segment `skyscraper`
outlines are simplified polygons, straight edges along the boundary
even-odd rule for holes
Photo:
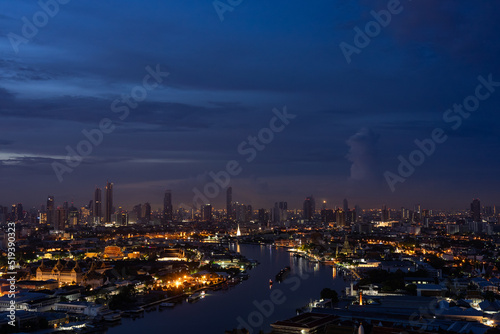
[[[52,227],[56,226],[55,225],[55,207],[54,196],[48,196],[47,203],[47,224]]]
[[[55,230],[60,231],[64,231],[66,227],[67,223],[66,217],[67,215],[67,211],[66,209],[62,207],[58,207],[56,211],[55,224]]]
[[[346,226],[346,212],[345,212],[341,209],[339,208],[335,210],[335,218],[336,226],[338,227],[342,227]]]
[[[386,205],[384,205],[381,211],[381,220],[382,222],[386,222],[390,221],[390,211],[388,210]]]
[[[226,192],[226,217],[229,221],[232,217],[232,187],[228,187],[227,191]]]
[[[313,196],[310,196],[305,199],[303,206],[303,218],[306,220],[310,220],[313,218],[315,211],[315,202]]]
[[[100,222],[102,215],[102,193],[100,188],[96,188],[94,193],[93,214],[95,223],[100,223]]]
[[[349,210],[348,200],[346,199],[344,199],[343,202],[343,210],[344,212],[348,212]]]
[[[211,221],[212,219],[212,207],[210,204],[206,204],[201,206],[201,215],[202,221]]]
[[[68,220],[69,226],[74,227],[78,225],[79,219],[79,214],[80,216],[78,209],[72,204],[68,211],[69,211],[67,215],[68,216]]]
[[[144,218],[145,222],[147,222],[151,221],[151,207],[150,203],[146,202],[142,207],[142,217]]]
[[[472,220],[476,222],[480,222],[481,220],[481,209],[480,200],[478,199],[474,199],[471,204],[471,216]]]
[[[173,214],[172,201],[171,190],[166,190],[164,197],[164,207],[163,211],[164,219],[165,222],[174,220],[173,219]]]
[[[105,187],[106,193],[105,214],[105,220],[103,220],[107,223],[112,223],[111,216],[114,212],[113,211],[113,183],[108,182],[107,180],[106,189]]]

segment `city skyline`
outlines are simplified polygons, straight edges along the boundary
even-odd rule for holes
[[[468,202],[464,202],[459,208],[446,208],[423,205],[419,202],[398,206],[385,202],[379,206],[365,207],[353,202],[349,206],[349,199],[340,197],[336,200],[318,199],[313,195],[305,196],[294,205],[288,205],[289,201],[278,200],[260,206],[238,200],[233,201],[233,187],[228,187],[224,192],[224,200],[210,201],[201,205],[197,206],[192,202],[176,202],[172,198],[177,196],[170,189],[164,190],[162,199],[152,198],[139,202],[131,202],[127,205],[120,202],[115,206],[113,202],[114,195],[113,193],[114,183],[107,181],[105,189],[106,198],[102,209],[101,188],[96,187],[90,202],[84,200],[80,203],[65,198],[59,199],[53,195],[48,195],[46,203],[39,203],[31,206],[23,201],[3,204],[0,205],[7,207],[18,207],[20,203],[22,208],[28,210],[45,208],[46,212],[51,212],[70,203],[78,208],[87,207],[90,211],[92,216],[98,218],[101,222],[111,222],[111,215],[118,212],[118,208],[131,212],[137,204],[149,204],[152,210],[160,213],[165,217],[165,222],[172,221],[173,211],[181,208],[202,211],[204,205],[210,205],[211,209],[219,211],[225,210],[227,219],[231,218],[227,211],[234,209],[233,204],[247,204],[252,206],[254,211],[261,209],[271,210],[279,204],[285,203],[287,210],[307,212],[309,219],[314,211],[317,215],[324,209],[340,209],[346,212],[346,208],[353,211],[359,207],[363,210],[388,210],[397,211],[404,209],[413,211],[428,210],[448,212],[470,211],[473,217],[478,218],[482,209],[500,207],[495,202],[483,201],[477,198],[470,198]],[[47,221],[53,221],[53,213],[48,213]],[[112,192],[106,191],[109,186]]]

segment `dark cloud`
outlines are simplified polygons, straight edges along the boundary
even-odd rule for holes
[[[15,54],[6,35],[10,32],[21,34],[22,16],[31,17],[39,8],[36,2],[7,0],[0,3],[2,34],[0,38],[0,153],[3,185],[14,189],[0,197],[0,205],[14,201],[39,204],[49,191],[60,199],[86,203],[93,187],[109,179],[115,181],[118,201],[126,205],[143,200],[160,205],[163,187],[173,188],[177,202],[190,203],[193,187],[209,182],[208,172],[223,170],[228,160],[239,160],[244,168],[242,174],[232,179],[235,199],[267,208],[277,200],[288,200],[291,206],[298,206],[306,194],[340,201],[347,196],[365,207],[385,204],[412,205],[428,194],[421,188],[431,186],[434,179],[452,195],[435,194],[436,207],[466,204],[472,193],[494,202],[499,182],[493,167],[500,160],[494,152],[498,151],[498,91],[437,150],[395,194],[390,193],[382,178],[382,171],[397,169],[397,156],[413,151],[415,139],[428,137],[434,127],[444,127],[442,113],[474,92],[478,76],[490,73],[500,82],[500,73],[496,73],[500,51],[497,41],[499,3],[489,2],[476,3],[451,0],[401,1],[405,9],[347,64],[338,43],[353,43],[354,27],[362,27],[373,18],[369,11],[387,8],[387,0],[331,1],[255,1],[242,3],[221,22],[211,3],[198,1],[122,3],[115,0],[90,6],[85,2],[70,2]],[[116,128],[94,147],[92,153],[59,184],[50,162],[64,162],[67,146],[73,147],[86,138],[81,131],[97,128],[103,118],[111,119]],[[111,102],[141,85],[147,68],[158,65],[171,74],[123,120],[110,110]],[[285,105],[296,117],[248,164],[238,150],[238,145],[268,126],[274,109]],[[476,182],[462,182],[467,172]],[[219,197],[214,202],[223,205]]]
[[[371,129],[366,128],[362,128],[355,134],[349,138],[346,142],[349,147],[349,152],[346,158],[352,163],[350,171],[350,175],[351,179],[361,181],[367,180],[371,181],[375,177],[379,176],[377,157],[377,143],[379,140],[379,135],[375,134]]]

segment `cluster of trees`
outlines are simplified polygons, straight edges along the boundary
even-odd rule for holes
[[[129,286],[122,287],[117,295],[114,295],[109,302],[109,308],[113,310],[118,309],[126,309],[130,307],[135,301],[135,289],[133,285],[127,285]]]
[[[332,301],[332,303],[337,303],[339,300],[338,294],[336,291],[329,288],[325,288],[321,291],[320,296],[323,299],[331,299]]]

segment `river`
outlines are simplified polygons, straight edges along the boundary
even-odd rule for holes
[[[340,294],[345,286],[343,278],[335,275],[331,266],[311,263],[304,259],[295,257],[285,249],[268,246],[231,244],[231,249],[239,252],[248,258],[259,261],[259,265],[247,271],[251,278],[234,287],[227,290],[213,291],[207,292],[206,297],[194,303],[184,302],[174,308],[149,312],[145,312],[144,317],[135,319],[123,318],[120,325],[108,329],[108,334],[134,334],[138,333],[151,334],[161,333],[184,334],[198,333],[223,334],[225,330],[234,329],[243,324],[246,328],[251,327],[251,333],[259,333],[260,329],[267,333],[272,329],[269,324],[295,316],[297,308],[304,306],[312,299],[319,299],[321,290],[326,287],[336,290]],[[276,274],[286,266],[291,266],[291,274],[281,283],[275,282],[270,289],[269,279],[274,279]]]

